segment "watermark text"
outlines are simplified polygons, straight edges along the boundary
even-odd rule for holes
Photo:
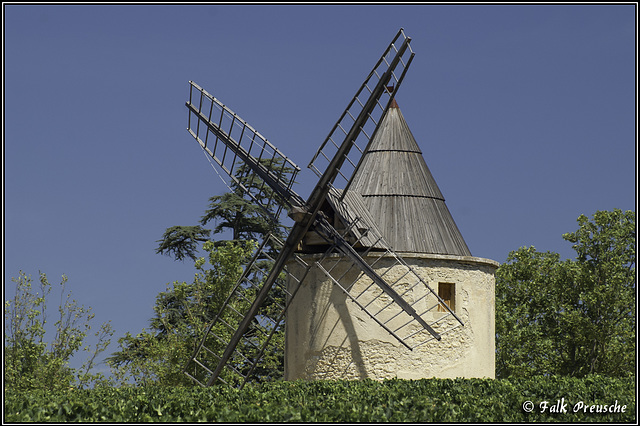
[[[582,401],[572,404],[561,398],[560,400],[552,401],[540,401],[537,405],[531,401],[525,401],[522,406],[522,408],[525,412],[554,413],[560,414],[575,413],[626,413],[627,405],[620,404],[617,400],[611,404],[588,404]]]

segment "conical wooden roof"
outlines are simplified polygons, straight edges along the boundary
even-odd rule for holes
[[[400,110],[395,101],[383,119],[377,132],[363,156],[361,164],[353,176],[349,190],[360,194],[364,203],[388,244],[396,251],[467,256],[472,256],[445,203],[444,199]]]

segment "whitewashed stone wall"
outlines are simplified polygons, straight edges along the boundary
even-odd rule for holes
[[[442,335],[441,341],[433,340],[412,350],[408,349],[381,327],[351,300],[318,269],[314,267],[304,281],[287,313],[285,360],[285,378],[289,380],[302,379],[353,379],[370,378],[379,380],[397,377],[402,379],[473,377],[495,378],[495,305],[494,273],[499,263],[491,260],[473,257],[406,254],[402,258],[418,272],[423,281],[437,292],[438,283],[455,283],[455,312],[465,325]],[[421,299],[423,286],[417,286],[405,296],[410,302]],[[451,316],[434,327],[439,332],[458,322]],[[433,310],[426,314],[428,322],[445,314]],[[413,284],[400,282],[395,290],[401,294]],[[388,296],[384,295],[372,302],[381,306],[386,305]],[[344,282],[350,282],[357,277],[356,270],[345,275]],[[392,260],[385,265],[383,261],[376,264],[378,273],[387,269]],[[300,274],[300,266],[289,264],[289,270],[295,274]],[[392,269],[385,276],[393,281],[392,276],[403,272]],[[319,258],[314,255],[306,255],[306,262],[313,262]],[[359,293],[357,281],[351,294]],[[343,262],[331,258],[328,262]],[[420,306],[416,304],[416,310],[421,312]]]

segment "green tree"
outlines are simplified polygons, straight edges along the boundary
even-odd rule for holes
[[[205,241],[213,241],[218,245],[226,240],[210,240],[211,230],[203,228],[210,222],[217,224],[213,230],[213,235],[219,235],[227,232],[231,232],[231,241],[245,241],[264,238],[267,234],[271,234],[280,239],[284,236],[285,228],[278,219],[277,209],[282,203],[279,196],[252,173],[245,165],[238,167],[235,176],[230,185],[230,191],[221,195],[212,196],[209,200],[209,205],[201,219],[199,225],[189,226],[173,226],[166,230],[156,249],[156,253],[172,256],[177,260],[189,259],[196,261],[198,249]],[[293,170],[287,167],[282,167],[281,161],[277,159],[261,160],[261,163],[272,169],[279,176],[290,174]],[[247,187],[257,200],[251,199],[245,195]]]
[[[496,372],[498,377],[523,376],[541,374],[555,374],[581,377],[590,374],[617,376],[633,375],[635,371],[635,310],[636,300],[635,247],[636,241],[635,212],[616,209],[612,211],[597,211],[591,220],[582,214],[578,219],[579,230],[562,235],[564,239],[572,243],[577,255],[575,260],[561,260],[557,253],[536,251],[534,247],[521,248],[510,253],[506,261],[496,272]]]
[[[203,247],[208,253],[208,259],[200,258],[195,262],[197,272],[192,283],[175,282],[157,296],[149,329],[135,335],[128,333],[118,341],[119,349],[106,360],[113,368],[115,375],[121,383],[134,383],[140,385],[193,385],[190,379],[182,373],[186,362],[202,339],[207,326],[220,309],[226,297],[241,275],[243,265],[251,254],[255,245],[229,242],[217,246],[211,242],[206,242]],[[241,311],[246,308],[247,301],[235,300],[233,304],[234,309]],[[219,335],[228,337],[230,330],[218,330]]]
[[[108,360],[122,383],[134,381],[138,384],[185,385],[193,383],[182,372],[189,357],[202,339],[205,331],[232,290],[249,258],[257,246],[255,241],[264,239],[269,234],[283,239],[285,227],[278,220],[278,209],[283,203],[276,194],[245,166],[239,166],[230,185],[231,192],[209,198],[209,206],[197,226],[176,226],[166,229],[155,253],[172,256],[181,261],[188,258],[194,261],[196,273],[193,283],[177,282],[158,295],[149,329],[135,335],[129,333],[119,341],[120,348]],[[283,326],[280,326],[272,339],[277,349],[265,354],[265,361],[257,372],[263,379],[283,375]],[[264,328],[264,317],[276,315],[276,304],[284,305],[284,293],[274,290],[246,335],[259,334],[257,328]],[[243,285],[230,303],[234,311],[244,314],[254,298],[255,288]],[[292,170],[283,166],[280,160],[269,159],[260,161],[272,170],[275,175],[286,180]],[[231,239],[211,240],[212,231],[203,227],[210,222],[216,224],[212,234],[230,233]],[[233,329],[217,328],[213,332],[228,341]],[[260,272],[253,272],[249,278],[257,284],[264,278]],[[269,259],[258,259],[258,265],[268,270]],[[207,347],[220,349],[221,342],[209,341]],[[224,322],[228,324],[238,324],[239,318],[228,317]],[[209,265],[198,254],[200,247],[206,252]],[[233,365],[240,370],[247,368],[241,360]],[[266,247],[273,257],[276,249],[269,243]],[[247,189],[253,198],[246,196]]]
[[[16,284],[15,297],[5,301],[4,314],[5,325],[4,346],[4,374],[5,387],[17,390],[27,390],[40,389],[53,390],[66,389],[73,386],[82,387],[104,381],[104,375],[91,373],[98,355],[106,349],[113,333],[110,323],[103,323],[95,334],[97,341],[94,347],[82,345],[91,328],[91,321],[95,318],[90,308],[79,305],[75,299],[71,299],[71,293],[65,291],[65,285],[68,279],[63,274],[60,286],[61,301],[57,308],[58,318],[55,324],[55,336],[48,342],[45,325],[47,321],[47,304],[52,287],[44,273],[39,274],[39,293],[33,286],[32,278],[21,271],[18,278],[11,278]],[[69,361],[80,350],[89,352],[89,357],[79,369],[70,368]]]
[[[194,226],[174,226],[167,229],[163,235],[162,239],[158,241],[160,243],[158,248],[156,249],[156,253],[169,255],[180,261],[189,258],[195,261],[197,257],[197,253],[200,243],[208,241],[211,231],[198,225]]]

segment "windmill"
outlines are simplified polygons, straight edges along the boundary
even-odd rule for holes
[[[260,372],[260,358],[270,353],[269,346],[280,331],[286,312],[296,304],[296,294],[318,273],[353,306],[366,316],[367,321],[407,351],[412,351],[432,341],[440,341],[444,334],[463,326],[463,322],[438,290],[431,287],[422,273],[393,249],[362,202],[360,194],[350,187],[363,184],[353,179],[365,165],[368,151],[389,111],[397,106],[394,99],[414,56],[409,39],[401,28],[384,51],[310,162],[309,167],[319,179],[306,200],[295,192],[293,186],[300,168],[256,130],[216,98],[194,82],[190,82],[188,130],[204,151],[230,178],[249,200],[262,208],[264,215],[279,220],[288,216],[293,222],[284,242],[269,234],[261,242],[237,283],[199,341],[184,370],[185,374],[201,385],[208,386],[218,381],[241,385]],[[462,240],[462,256],[471,256]],[[285,295],[274,299],[274,294]]]

